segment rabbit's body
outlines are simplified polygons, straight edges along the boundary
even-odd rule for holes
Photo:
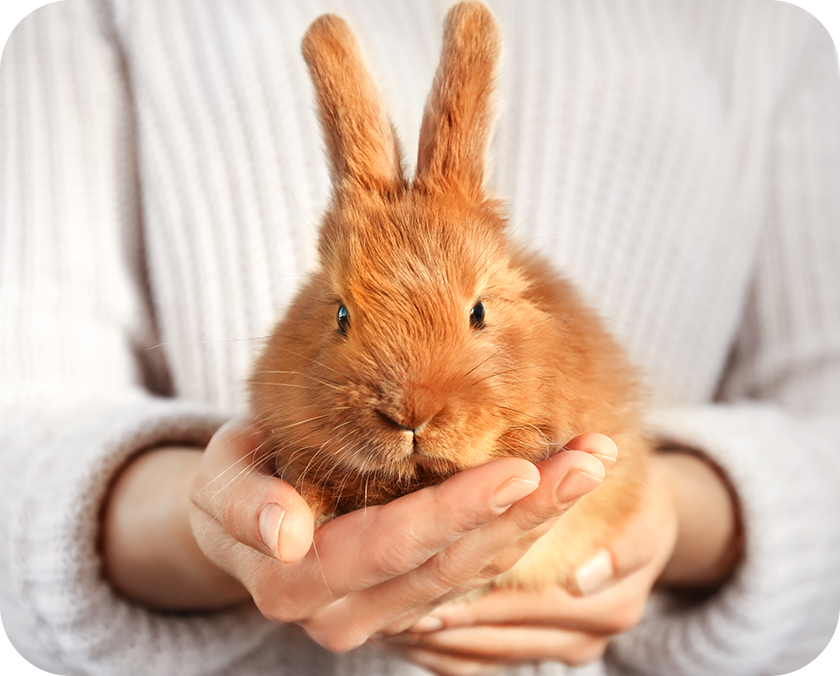
[[[614,438],[620,458],[600,487],[582,500],[511,570],[494,583],[533,587],[559,582],[612,538],[635,508],[648,446],[639,432],[637,384],[633,370],[594,312],[580,301],[574,289],[539,258],[524,253],[507,240],[502,204],[483,192],[483,174],[499,40],[496,22],[483,5],[468,1],[449,13],[442,60],[423,122],[417,175],[411,184],[403,178],[396,141],[348,28],[339,18],[324,16],[313,24],[304,41],[304,51],[315,85],[336,189],[320,233],[321,266],[298,295],[258,361],[251,380],[252,409],[268,433],[279,473],[299,490],[315,512],[317,524],[348,511],[388,501],[495,458],[514,456],[541,463],[578,435],[596,431]]]

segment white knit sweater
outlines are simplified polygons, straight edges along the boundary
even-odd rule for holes
[[[243,381],[254,353],[313,262],[313,234],[328,195],[328,176],[299,43],[307,24],[324,10],[340,13],[354,26],[412,162],[422,109],[436,63],[446,2],[379,0],[71,0],[39,9],[16,29],[3,55],[0,80],[0,605],[4,627],[17,648],[36,665],[61,674],[415,676],[425,672],[364,648],[338,657],[315,646],[296,628],[271,625],[252,610],[197,616],[157,615],[118,599],[103,580],[96,547],[98,512],[110,478],[131,453],[163,441],[203,444],[226,416],[243,406]],[[820,25],[794,6],[769,1],[685,0],[490,1],[503,26],[506,54],[492,188],[509,199],[514,236],[545,253],[580,286],[644,371],[655,400],[649,424],[656,435],[707,452],[727,471],[739,493],[747,529],[747,557],[735,580],[704,605],[684,606],[656,597],[642,626],[615,641],[604,662],[579,673],[722,676],[787,673],[811,660],[827,643],[840,611],[840,86],[833,45]],[[563,666],[523,667],[521,674],[562,674]]]

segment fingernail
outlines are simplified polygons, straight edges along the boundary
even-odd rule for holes
[[[601,550],[598,554],[577,569],[574,575],[575,582],[581,594],[585,596],[592,594],[613,578],[615,574],[611,556],[606,550]]]
[[[278,504],[271,503],[264,506],[260,512],[259,521],[259,531],[264,545],[268,548],[272,555],[281,560],[279,549],[279,543],[280,527],[286,510]]]
[[[614,441],[609,437],[598,435],[600,441],[597,445],[593,444],[593,448],[586,448],[585,450],[600,461],[606,470],[609,470],[616,462],[618,454],[618,448]]]
[[[417,633],[429,633],[441,630],[444,626],[443,621],[439,618],[432,616],[426,616],[413,625],[409,630],[409,631]]]
[[[556,492],[556,496],[559,503],[564,507],[570,503],[578,499],[602,483],[603,478],[590,475],[580,470],[572,470],[565,475],[558,485]]]
[[[494,496],[494,503],[497,508],[506,508],[535,491],[539,487],[538,483],[518,477],[514,477],[509,480],[498,489]]]
[[[605,470],[609,470],[613,466],[617,460],[617,457],[613,456],[610,456],[599,453],[592,452],[591,454],[599,460],[604,466]]]

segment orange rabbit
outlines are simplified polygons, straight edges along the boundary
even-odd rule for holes
[[[313,510],[317,524],[351,510],[388,501],[495,458],[515,455],[537,463],[560,451],[569,440],[588,431],[609,435],[619,447],[619,459],[602,486],[581,500],[515,567],[493,583],[529,587],[560,583],[620,530],[639,498],[649,446],[639,430],[636,375],[597,316],[544,260],[522,251],[507,239],[503,202],[484,191],[485,159],[493,123],[493,100],[501,43],[500,28],[490,11],[480,2],[461,2],[446,18],[442,55],[422,123],[416,176],[408,181],[403,172],[398,142],[372,79],[364,67],[354,35],[342,18],[324,14],[311,25],[303,41],[303,53],[313,80],[330,163],[333,195],[319,234],[320,264],[273,332],[250,380],[252,410],[269,436],[278,473],[297,488]]]

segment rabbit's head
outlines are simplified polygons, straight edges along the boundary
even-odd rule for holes
[[[329,158],[334,193],[319,234],[320,265],[272,335],[251,380],[252,405],[278,453],[278,471],[306,494],[305,485],[316,485],[330,494],[325,512],[381,502],[494,458],[513,455],[539,462],[574,435],[593,429],[609,434],[606,421],[592,429],[592,420],[611,416],[624,403],[598,364],[615,360],[616,349],[592,313],[579,302],[575,293],[540,261],[524,255],[507,240],[502,202],[485,193],[486,154],[493,124],[495,83],[501,45],[499,25],[483,3],[462,1],[446,18],[442,55],[423,118],[416,173],[411,182],[404,176],[398,143],[375,86],[363,64],[353,33],[342,19],[326,14],[315,21],[304,38],[303,52],[313,80]]]

